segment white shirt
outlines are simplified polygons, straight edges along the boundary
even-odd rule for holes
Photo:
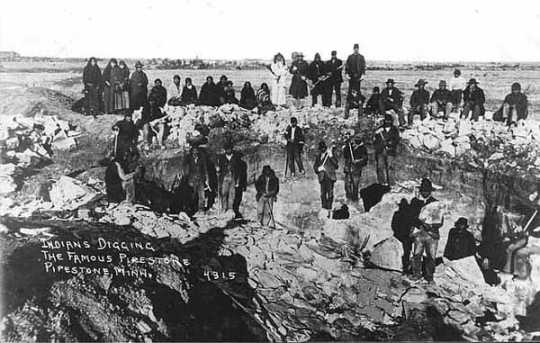
[[[173,98],[177,98],[181,97],[182,90],[182,86],[178,84],[178,88],[174,82],[169,86],[168,93],[169,99]]]
[[[296,127],[291,127],[291,141],[294,141],[295,133],[295,131]]]
[[[454,77],[449,80],[449,89],[452,90],[464,90],[466,87],[466,80],[461,76],[457,77]]]

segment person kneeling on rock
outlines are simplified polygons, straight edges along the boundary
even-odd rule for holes
[[[276,177],[274,172],[268,164],[263,167],[262,173],[255,182],[256,194],[256,199],[258,203],[257,210],[258,219],[262,226],[269,226],[270,222],[272,221],[275,228],[275,219],[273,213],[273,204],[276,200],[276,197],[279,191],[279,179]]]

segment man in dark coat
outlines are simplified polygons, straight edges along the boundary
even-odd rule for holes
[[[138,136],[139,132],[137,128],[133,122],[131,114],[128,113],[124,115],[124,119],[114,124],[112,128],[115,133],[115,149],[114,153],[115,159],[121,162],[125,160],[126,155],[131,149],[131,148],[136,146]]]
[[[197,208],[199,212],[207,210],[206,205],[206,198],[205,191],[209,186],[208,168],[206,156],[197,145],[191,147],[189,156],[188,154],[183,162],[182,176],[186,178],[189,185],[193,191],[193,198],[196,198],[198,204]]]
[[[415,216],[412,210],[411,206],[405,198],[400,201],[398,209],[393,215],[391,225],[394,235],[402,244],[403,249],[402,262],[402,269],[404,274],[410,273],[410,257],[412,249],[413,240],[410,236]]]
[[[317,174],[320,185],[322,208],[328,210],[328,218],[330,218],[332,213],[332,207],[334,195],[334,184],[337,179],[336,175],[336,171],[338,167],[338,161],[334,154],[334,148],[332,147],[328,149],[324,141],[319,142],[319,152],[314,162],[313,168],[315,173]]]
[[[247,188],[247,163],[242,159],[242,155],[240,152],[236,152],[238,180],[238,182],[235,186],[235,191],[233,205],[233,210],[235,213],[235,218],[242,218],[242,215],[239,209],[242,201],[243,194]]]
[[[359,92],[360,92],[361,82],[362,77],[365,73],[366,69],[366,64],[364,56],[359,53],[359,46],[356,42],[353,47],[354,51],[353,54],[349,55],[346,61],[345,68],[345,72],[348,76],[349,80],[349,87],[348,92],[349,94],[353,88]]]
[[[344,117],[345,119],[349,118],[349,114],[351,109],[357,109],[358,111],[358,118],[360,118],[363,114],[363,108],[365,100],[365,97],[357,90],[352,88],[351,92],[348,93],[346,98],[346,102],[344,112]]]
[[[386,113],[383,125],[375,130],[375,138],[374,143],[377,175],[378,183],[391,186],[394,182],[393,171],[393,160],[396,155],[400,137],[398,129],[393,124],[393,119],[391,115],[387,114]]]
[[[431,203],[438,201],[431,195],[434,189],[430,180],[424,177],[421,181],[419,189],[421,199],[416,197],[411,201],[411,205],[416,208],[413,209],[415,217],[413,225],[415,228],[411,234],[414,241],[414,249],[412,263],[412,280],[419,280],[422,276],[422,258],[425,252],[427,257],[424,259],[425,269],[425,278],[429,283],[433,283],[433,277],[435,270],[435,261],[439,238],[440,238],[439,228],[443,226],[443,222],[437,223],[427,223],[421,220],[418,216],[421,212],[422,208]]]
[[[449,231],[448,238],[444,252],[444,257],[450,260],[455,260],[475,255],[477,251],[476,242],[474,237],[472,233],[467,230],[468,226],[468,222],[466,218],[460,217],[456,222],[453,228]]]
[[[137,110],[144,106],[147,101],[147,96],[148,88],[147,90],[148,83],[148,79],[146,74],[142,70],[143,64],[138,61],[135,66],[136,70],[132,74],[129,82],[130,90],[130,105],[132,111]]]
[[[225,153],[218,156],[216,170],[218,174],[218,185],[221,202],[221,210],[225,212],[230,209],[233,209],[233,205],[235,194],[235,190],[239,187],[240,181],[240,167],[238,157],[234,152],[232,143],[226,142],[224,146]]]
[[[303,132],[301,128],[297,126],[297,118],[292,117],[290,123],[285,132],[284,136],[287,141],[286,149],[287,151],[287,164],[290,169],[290,174],[295,177],[295,168],[297,164],[300,173],[305,173],[302,161],[301,154],[303,149],[304,143],[304,137]]]
[[[463,93],[464,105],[462,116],[463,118],[467,119],[470,113],[472,112],[471,119],[473,121],[478,121],[479,117],[485,115],[485,107],[484,109],[485,98],[484,91],[478,87],[478,82],[473,78],[469,80],[468,85],[465,89]]]
[[[258,204],[257,209],[258,220],[262,226],[268,226],[272,220],[275,228],[275,221],[273,213],[273,204],[276,200],[277,195],[279,192],[279,179],[276,177],[274,172],[268,164],[263,167],[262,174],[257,179],[255,183],[256,193],[256,200]]]
[[[99,113],[100,107],[100,88],[102,81],[102,76],[101,71],[97,63],[96,57],[91,57],[88,62],[83,71],[83,79],[85,99],[85,114],[95,116]]]
[[[451,91],[446,88],[447,84],[445,80],[441,80],[439,83],[439,89],[435,90],[432,95],[430,100],[432,111],[432,117],[439,117],[439,112],[443,110],[443,118],[448,119],[450,113],[451,113],[453,105],[452,100],[453,99]]]
[[[151,114],[151,120],[161,117],[163,112],[159,109],[166,105],[167,97],[167,92],[166,88],[162,86],[162,82],[159,78],[154,81],[154,86],[151,90],[148,99],[148,103],[150,104]]]
[[[359,185],[363,167],[367,166],[368,158],[368,153],[361,136],[357,135],[353,138],[354,131],[352,132],[346,132],[345,139],[346,137],[346,142],[342,149],[342,153],[344,160],[345,185],[346,197],[348,199],[355,202],[359,200],[358,196],[359,194]]]
[[[405,118],[402,107],[403,107],[403,96],[401,91],[394,86],[394,80],[389,78],[386,82],[386,87],[381,93],[379,99],[379,105],[381,114],[385,113],[389,110],[396,112],[399,117],[399,123],[401,126],[405,125]]]
[[[327,81],[326,68],[325,63],[322,61],[319,53],[315,53],[314,59],[309,66],[309,72],[308,76],[311,81],[313,85],[311,90],[312,100],[312,106],[315,106],[317,103],[317,99],[320,94],[324,100],[326,92]]]
[[[422,120],[426,118],[427,116],[430,96],[429,92],[425,88],[426,81],[420,78],[415,85],[416,89],[413,92],[410,98],[410,103],[411,109],[409,113],[408,120],[408,124],[411,125],[413,121],[413,115],[419,114]]]
[[[326,62],[326,72],[329,77],[327,81],[326,95],[323,101],[323,106],[330,107],[332,103],[332,96],[335,90],[336,100],[335,107],[341,107],[341,85],[343,81],[342,72],[343,63],[341,59],[337,58],[337,53],[335,50],[331,52],[331,59]]]
[[[528,115],[528,103],[527,96],[521,92],[521,85],[516,82],[511,85],[511,93],[506,96],[503,103],[502,107],[494,114],[494,120],[506,122],[507,126],[515,125],[518,120],[526,119]]]
[[[219,92],[218,87],[213,81],[212,75],[206,78],[206,83],[202,85],[199,97],[199,102],[201,105],[212,106],[219,106],[220,104],[219,96],[220,96]]]

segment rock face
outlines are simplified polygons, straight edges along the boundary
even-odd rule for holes
[[[391,270],[398,271],[402,271],[402,259],[403,251],[402,244],[394,237],[390,237],[376,244],[373,248],[369,261],[378,267]]]

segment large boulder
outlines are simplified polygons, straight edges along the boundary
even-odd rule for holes
[[[376,266],[381,268],[398,271],[402,271],[402,260],[403,250],[401,242],[394,237],[390,237],[376,244],[373,248],[370,258],[370,262]]]
[[[50,199],[55,209],[68,210],[74,210],[95,200],[100,197],[100,194],[91,188],[85,185],[81,182],[73,178],[66,176],[61,176],[54,184],[50,192]]]
[[[462,259],[444,262],[444,263],[436,268],[435,281],[442,281],[437,284],[445,284],[444,279],[449,278],[455,281],[460,280],[468,284],[485,285],[485,283],[483,275],[474,256],[470,256]]]

